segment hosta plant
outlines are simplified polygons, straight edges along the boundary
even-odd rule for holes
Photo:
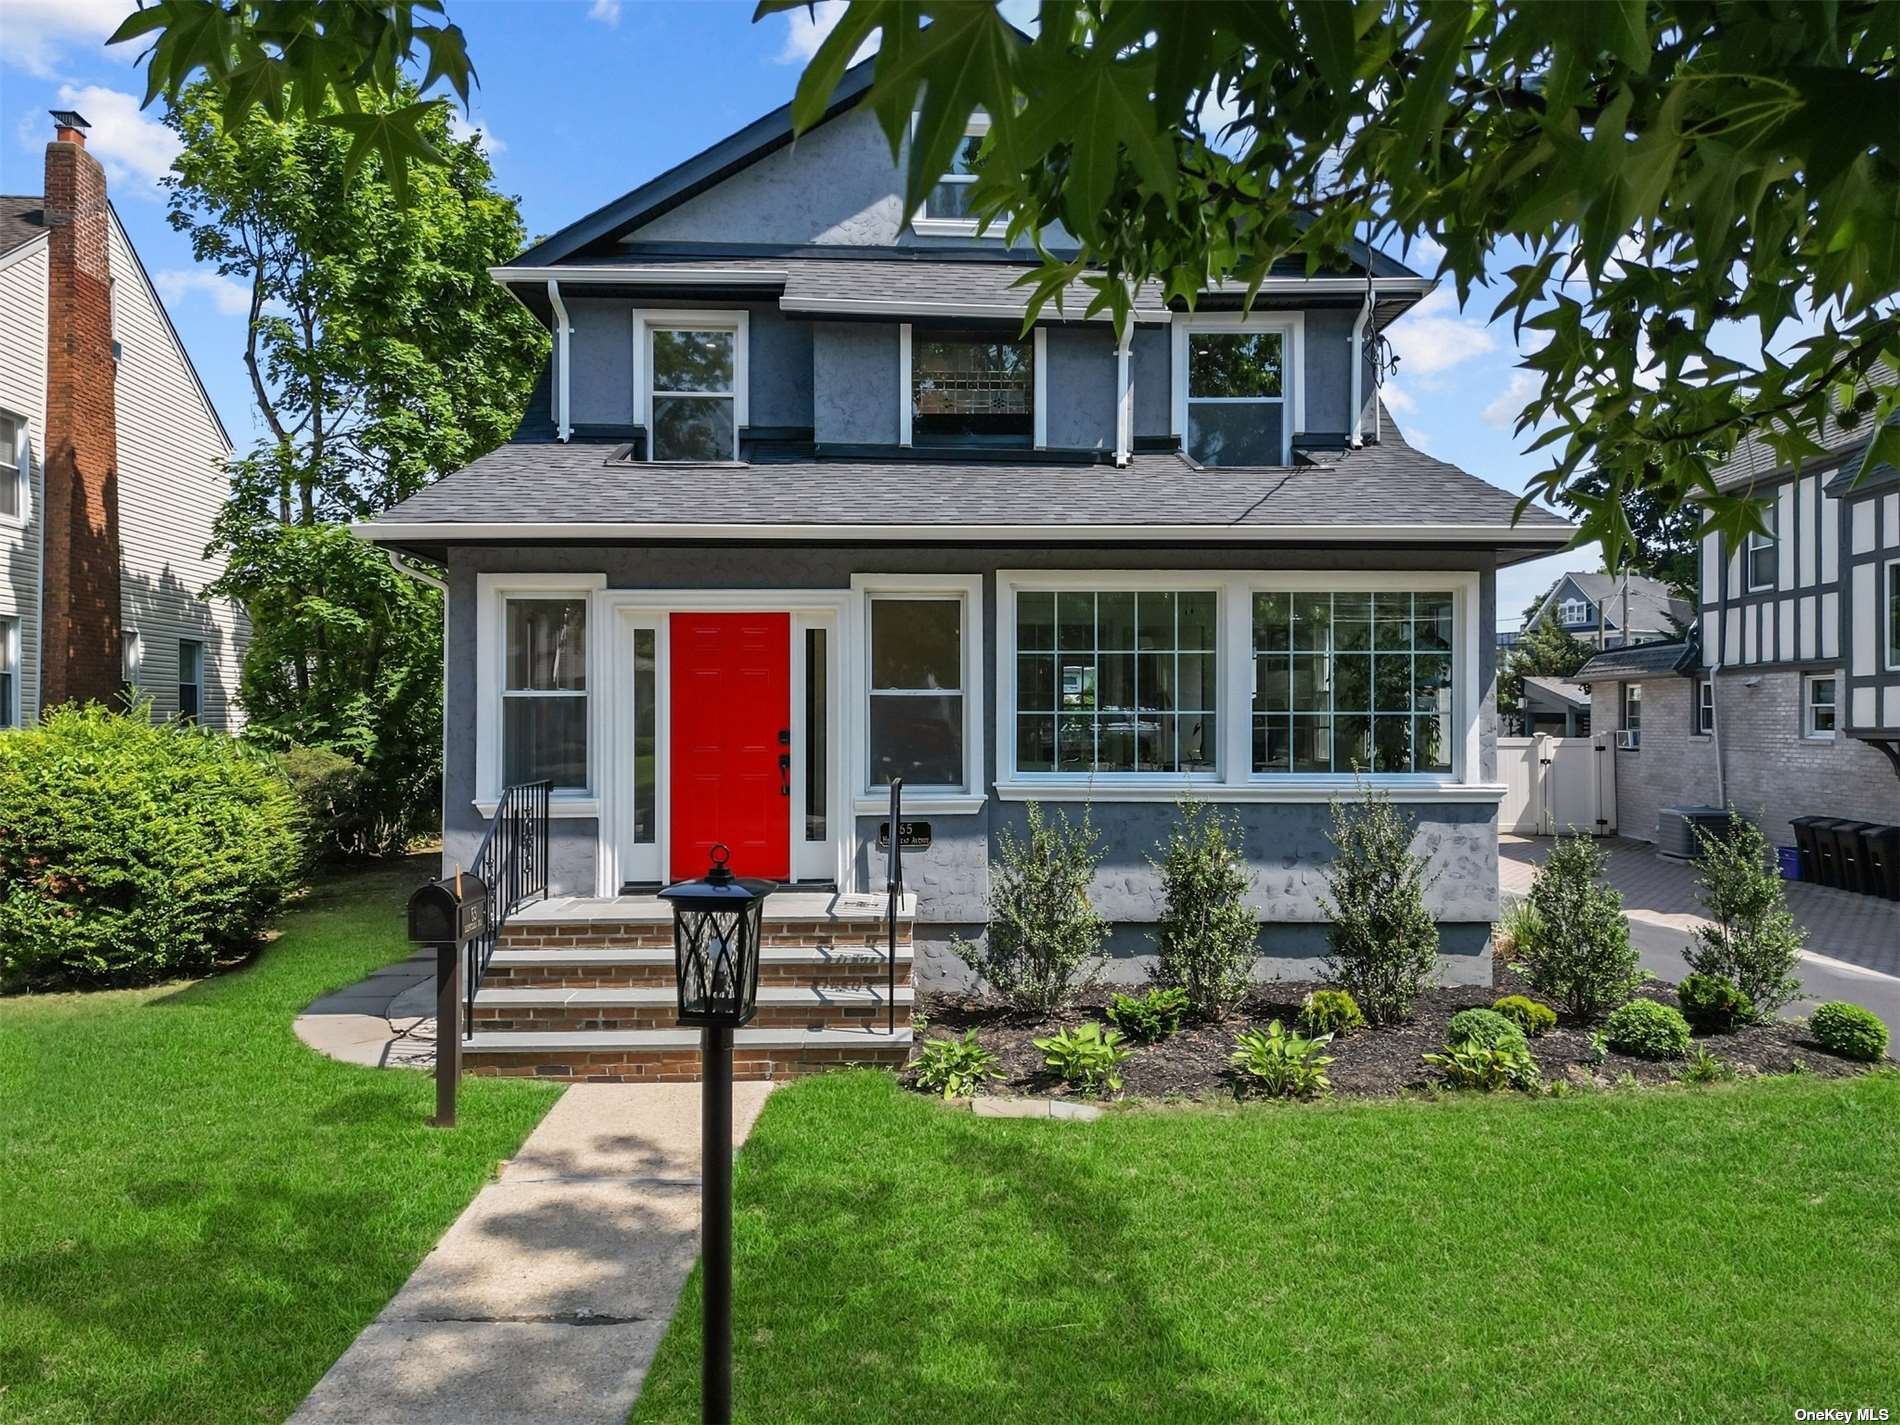
[[[1489,1045],[1474,1039],[1459,1039],[1447,1044],[1439,1054],[1423,1054],[1424,1063],[1438,1070],[1445,1084],[1451,1087],[1490,1091],[1515,1088],[1528,1090],[1536,1088],[1540,1081],[1538,1066],[1520,1037],[1516,1041]]]
[[[1119,1031],[1091,1022],[1031,1041],[1044,1055],[1045,1065],[1065,1083],[1087,1094],[1119,1091],[1123,1083],[1120,1067],[1130,1055]]]
[[[1328,1033],[1311,1039],[1285,1029],[1276,1018],[1265,1031],[1250,1029],[1239,1034],[1229,1061],[1247,1085],[1265,1096],[1299,1098],[1315,1096],[1330,1091],[1331,1084],[1324,1070],[1334,1059],[1323,1052],[1333,1036]]]
[[[931,1092],[940,1092],[945,1099],[972,1096],[982,1091],[987,1081],[1001,1079],[996,1056],[978,1042],[974,1031],[968,1031],[960,1038],[937,1038],[926,1041],[920,1049],[913,1070],[914,1081],[919,1088]]]

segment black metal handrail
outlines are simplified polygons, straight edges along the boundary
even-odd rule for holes
[[[890,783],[890,798],[887,872],[887,1029],[894,1037],[898,905],[902,884],[901,825],[901,804],[902,778],[893,778]]]
[[[481,932],[467,942],[464,981],[464,1037],[472,1037],[474,1000],[503,928],[514,911],[534,896],[546,897],[548,889],[550,780],[512,785],[503,792],[490,825],[469,868],[490,891],[490,908]]]

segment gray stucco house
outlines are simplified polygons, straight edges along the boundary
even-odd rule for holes
[[[889,778],[903,778],[905,820],[929,823],[929,845],[906,854],[920,979],[951,972],[948,937],[981,933],[995,837],[1033,800],[1091,809],[1109,851],[1096,891],[1125,951],[1141,950],[1159,904],[1146,859],[1186,795],[1234,805],[1258,870],[1266,974],[1301,972],[1320,949],[1328,799],[1351,787],[1355,763],[1418,817],[1451,976],[1481,977],[1496,902],[1495,571],[1566,544],[1571,527],[1536,509],[1513,523],[1513,496],[1410,446],[1377,401],[1367,333],[1402,317],[1435,283],[1374,251],[1355,270],[1310,280],[1293,267],[1266,280],[1253,310],[1218,292],[1190,312],[1143,293],[1125,342],[1077,300],[1021,335],[1028,253],[974,231],[953,171],[912,216],[880,127],[859,107],[869,63],[846,73],[827,121],[794,141],[782,109],[539,243],[494,273],[555,335],[550,371],[514,441],[358,529],[360,536],[443,564],[449,589],[444,861],[465,863],[506,785],[545,776],[556,782],[555,890],[583,898],[638,892],[703,870],[710,842],[728,842],[740,871],[850,895],[882,891]]]

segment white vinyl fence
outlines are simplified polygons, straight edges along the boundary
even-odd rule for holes
[[[1527,835],[1551,835],[1574,830],[1594,835],[1614,835],[1616,828],[1614,761],[1610,732],[1587,737],[1567,738],[1544,735],[1520,738],[1500,738],[1497,743],[1499,776],[1507,789],[1500,813],[1500,830]]]

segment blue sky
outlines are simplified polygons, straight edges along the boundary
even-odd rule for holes
[[[751,0],[697,0],[693,3],[627,0],[449,0],[450,16],[464,28],[481,81],[472,116],[486,136],[499,186],[519,197],[530,233],[548,233],[693,154],[790,98],[802,67],[832,16],[823,4],[816,24],[801,11],[750,24]],[[176,149],[153,111],[139,112],[144,77],[126,46],[108,52],[102,42],[132,6],[132,0],[5,0],[0,37],[0,193],[38,193],[51,107],[77,108],[92,121],[91,148],[107,166],[112,197],[234,439],[242,449],[258,434],[241,361],[244,301],[241,289],[193,263],[187,242],[168,228],[158,183]],[[1478,293],[1467,315],[1442,288],[1390,332],[1401,363],[1387,400],[1412,443],[1506,489],[1519,490],[1540,461],[1523,455],[1510,427],[1529,387],[1507,324],[1487,326],[1481,317],[1494,303]],[[1515,567],[1500,579],[1499,612],[1505,625],[1563,569],[1597,567],[1594,548]],[[1436,256],[1413,251],[1415,267]]]

